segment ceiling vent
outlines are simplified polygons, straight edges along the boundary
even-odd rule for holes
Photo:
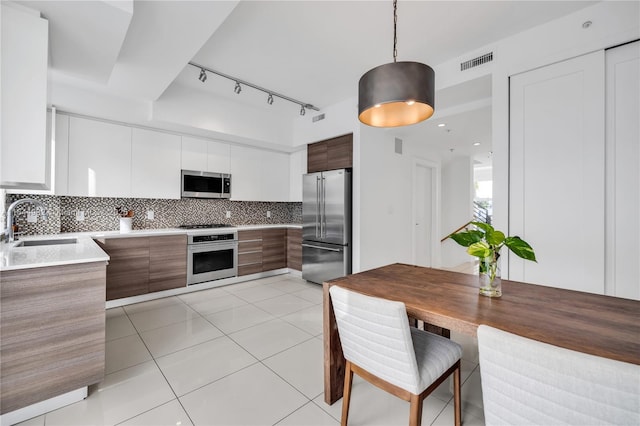
[[[493,59],[493,52],[488,53],[473,59],[464,62],[460,64],[461,68],[461,71],[465,71],[465,70],[479,66],[492,61]]]
[[[312,118],[312,122],[314,123],[325,119],[325,114],[323,113],[324,114],[317,115]]]

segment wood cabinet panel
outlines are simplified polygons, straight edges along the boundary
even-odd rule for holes
[[[104,305],[106,274],[104,261],[93,263],[47,267],[0,272],[2,284],[0,323],[0,385],[3,414],[100,381],[104,378],[105,352],[105,316]]]
[[[275,229],[263,229],[262,253],[263,271],[267,271],[286,267],[286,229],[282,228]]]
[[[257,264],[238,266],[238,276],[250,275],[251,274],[258,273],[262,272],[262,263]]]
[[[239,242],[238,247],[238,275],[241,276],[262,272],[262,245],[263,231],[259,229],[257,230],[246,230],[238,232],[238,238]]]
[[[310,173],[347,168],[351,168],[353,164],[353,134],[344,135],[307,145],[307,172]]]
[[[182,287],[186,286],[187,266],[187,235],[176,235],[174,236],[165,236],[149,237],[149,292],[158,291]]]
[[[323,141],[321,142],[313,143],[308,145],[307,150],[307,172],[312,173],[326,170],[327,164],[327,144]]]
[[[327,141],[327,170],[333,170],[338,169],[351,168],[353,163],[353,134],[347,134]]]
[[[302,265],[302,230],[290,228],[291,229],[287,229],[287,267],[296,270],[301,271]]]
[[[238,239],[240,243],[247,241],[258,240],[262,241],[262,231],[261,229],[258,229],[254,230],[244,230],[238,231]]]
[[[133,296],[148,293],[149,289],[149,237],[132,237],[130,238],[121,238],[97,239],[96,241],[105,252],[111,257],[107,269],[106,299],[110,300]]]

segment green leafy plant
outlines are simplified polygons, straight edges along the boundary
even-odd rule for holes
[[[495,279],[497,268],[497,262],[500,256],[500,251],[504,245],[515,254],[523,259],[537,262],[534,251],[528,243],[517,236],[508,237],[502,232],[494,229],[491,225],[481,222],[471,222],[477,229],[461,231],[448,236],[462,246],[467,247],[467,253],[480,259],[480,274],[488,274],[491,281]]]

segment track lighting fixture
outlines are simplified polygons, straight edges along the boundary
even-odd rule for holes
[[[199,76],[199,80],[204,83],[207,79],[207,76],[205,70],[201,68],[200,74]]]
[[[200,76],[198,77],[201,82],[205,82],[207,78],[207,72],[226,78],[235,82],[234,93],[240,94],[242,90],[242,85],[250,87],[256,90],[262,91],[268,95],[267,102],[271,106],[274,101],[274,97],[276,97],[298,105],[301,107],[300,112],[300,116],[304,116],[307,109],[319,111],[320,109],[311,104],[306,103],[267,89],[237,78],[189,61],[189,65],[200,69]]]

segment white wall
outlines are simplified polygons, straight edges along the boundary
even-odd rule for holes
[[[640,38],[640,2],[610,1],[598,3],[563,17],[467,53],[435,67],[438,78],[438,88],[447,87],[488,74],[492,75],[493,196],[494,226],[508,233],[509,143],[509,76],[594,51],[603,49]],[[468,71],[460,71],[459,63],[487,52],[494,52],[494,62]],[[507,262],[502,262],[502,275],[508,277]],[[591,21],[592,25],[585,30],[581,25],[586,21]]]
[[[472,219],[473,215],[473,159],[466,157],[457,157],[442,165],[441,172],[441,197],[442,203],[441,226],[442,234],[441,238],[449,234]],[[475,258],[467,254],[465,249],[449,238],[441,244],[441,264],[445,267],[453,267],[465,262],[473,261]]]
[[[360,211],[360,271],[396,262],[413,263],[413,238],[412,171],[414,158],[429,160],[439,164],[440,158],[434,153],[429,151],[420,139],[403,136],[403,151],[401,155],[395,153],[395,141],[396,135],[392,129],[381,129],[360,125],[360,174],[361,184],[359,193]]]

